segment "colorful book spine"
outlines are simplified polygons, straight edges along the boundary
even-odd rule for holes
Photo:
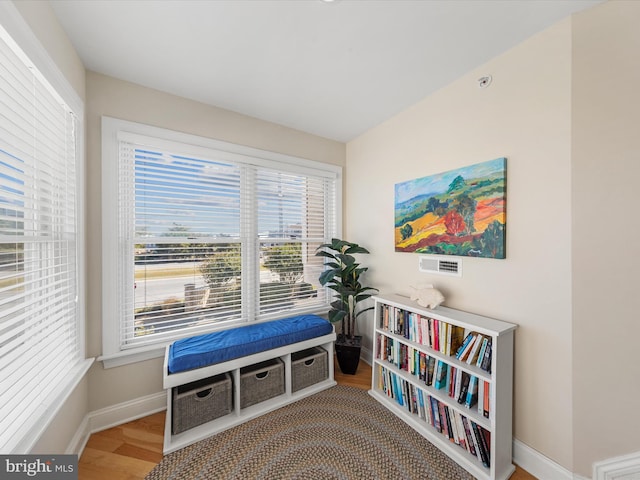
[[[446,383],[448,368],[448,364],[438,359],[437,363],[434,381],[433,384],[434,388],[439,389],[445,387]]]
[[[478,378],[474,376],[471,376],[467,393],[465,401],[465,407],[470,408],[474,406],[477,402],[478,390]]]

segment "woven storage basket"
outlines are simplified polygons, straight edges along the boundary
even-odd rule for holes
[[[242,368],[240,372],[240,404],[241,408],[245,408],[255,404],[285,393],[284,365],[281,359],[277,358]]]
[[[309,349],[292,353],[292,391],[295,392],[309,386],[320,382],[328,378],[328,362],[327,351],[319,347]]]
[[[203,379],[176,387],[172,388],[172,433],[177,434],[194,427],[230,413],[232,409],[232,382],[231,377],[227,372],[216,376]]]

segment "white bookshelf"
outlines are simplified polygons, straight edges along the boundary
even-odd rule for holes
[[[479,479],[496,480],[507,480],[515,470],[512,460],[513,333],[518,326],[514,324],[441,306],[433,310],[420,306],[409,298],[398,295],[378,295],[374,299],[372,387],[369,392],[372,396],[475,477]],[[406,318],[412,315],[412,322],[421,317],[438,321],[440,326],[446,324],[464,328],[464,336],[471,332],[476,332],[491,340],[491,359],[489,371],[457,358],[453,351],[448,354],[432,348],[428,337],[414,329],[412,335],[385,328],[384,315],[398,315],[399,311]],[[421,378],[417,366],[414,373],[398,359],[402,357],[399,351],[408,352],[412,359],[420,355],[434,358],[435,364],[440,361],[457,372],[463,372],[470,377],[475,376],[482,387],[488,385],[488,419],[484,412],[484,393],[481,402],[470,406],[458,402],[456,386],[437,388]],[[478,449],[476,456],[464,445],[469,439],[463,428],[449,427],[438,430],[433,424],[437,423],[427,407],[427,402],[437,410],[440,419],[441,409],[446,413],[442,421],[449,420],[457,425],[466,425],[473,429],[473,424],[489,432],[488,452],[487,457],[489,466],[484,466]],[[381,351],[381,345],[394,347]],[[415,403],[406,394],[417,397]],[[420,394],[424,408],[420,407]]]

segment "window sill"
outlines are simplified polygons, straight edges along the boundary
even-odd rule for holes
[[[108,369],[148,360],[156,358],[160,358],[164,356],[166,345],[160,344],[147,348],[149,349],[142,350],[139,348],[129,351],[123,351],[113,354],[103,355],[97,358],[98,361],[102,361],[105,369]]]
[[[10,453],[15,454],[20,454],[29,453],[41,436],[46,430],[57,415],[71,394],[84,378],[94,361],[94,358],[88,358],[79,362],[73,370],[66,375],[66,382],[62,385],[49,397],[48,401],[42,404],[42,415],[37,422],[35,426],[29,429]]]

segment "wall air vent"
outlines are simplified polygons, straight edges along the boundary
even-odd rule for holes
[[[449,258],[443,259],[438,257],[424,256],[419,256],[419,271],[425,273],[430,273],[454,276],[462,277],[462,260],[458,258]]]

